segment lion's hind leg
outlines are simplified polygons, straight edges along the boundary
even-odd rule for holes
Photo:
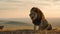
[[[52,27],[50,23],[46,29],[48,30],[52,30]]]
[[[34,33],[36,30],[36,25],[34,25]]]

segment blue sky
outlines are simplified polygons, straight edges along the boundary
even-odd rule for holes
[[[40,8],[46,17],[47,18],[58,18],[59,17],[60,19],[60,0],[0,0],[0,18],[29,18],[29,12],[31,8],[35,6],[36,7]]]

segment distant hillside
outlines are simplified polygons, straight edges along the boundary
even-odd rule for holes
[[[4,24],[7,24],[17,25],[24,26],[28,26],[26,25],[30,26],[32,25],[27,23],[15,21],[9,21]]]
[[[29,18],[11,18],[7,19],[0,19],[0,22],[5,22],[7,24],[19,25],[23,25],[21,24],[26,25],[33,25],[31,19]],[[49,23],[52,24],[53,27],[60,27],[60,18],[46,18]],[[14,22],[11,22],[12,21]]]

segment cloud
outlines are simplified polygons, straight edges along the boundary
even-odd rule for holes
[[[60,1],[60,0],[53,0],[51,1],[56,2]]]
[[[42,3],[41,1],[41,4],[39,0],[0,0],[0,10],[10,10],[17,9],[21,7],[23,10],[23,7],[29,6],[27,5],[30,4],[30,5],[34,4],[39,5],[37,4],[44,5],[49,5],[45,2]],[[49,3],[49,2],[48,1],[48,3]],[[24,6],[24,5],[25,5],[26,6]]]
[[[60,5],[60,3],[56,2],[51,2],[54,1],[60,1],[58,0],[51,0],[53,1],[49,0],[0,0],[0,10],[10,10],[17,9],[21,9],[19,8],[23,9],[24,6],[24,8],[30,5],[29,4],[31,5],[29,6],[35,5],[39,5],[44,7],[45,6],[58,5]]]

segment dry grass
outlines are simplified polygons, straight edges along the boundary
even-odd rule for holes
[[[34,32],[34,31],[29,29],[25,29],[23,30],[19,30],[7,31],[0,31],[0,34],[60,34],[60,33],[59,29],[58,31],[56,30],[52,30],[48,31],[46,30],[42,31],[38,31]]]
[[[23,28],[9,28],[9,30],[5,28],[6,29],[0,30],[0,34],[60,34],[60,30],[56,29],[50,30],[39,31],[35,31],[34,33],[33,29],[24,29],[27,28],[23,26]]]
[[[40,31],[35,31],[34,33],[33,29],[33,25],[32,27],[28,26],[30,27],[26,26],[22,26],[18,27],[18,25],[16,28],[16,26],[12,28],[5,28],[2,30],[0,30],[0,34],[60,34],[60,30],[58,29],[49,30],[48,32],[48,30]]]

